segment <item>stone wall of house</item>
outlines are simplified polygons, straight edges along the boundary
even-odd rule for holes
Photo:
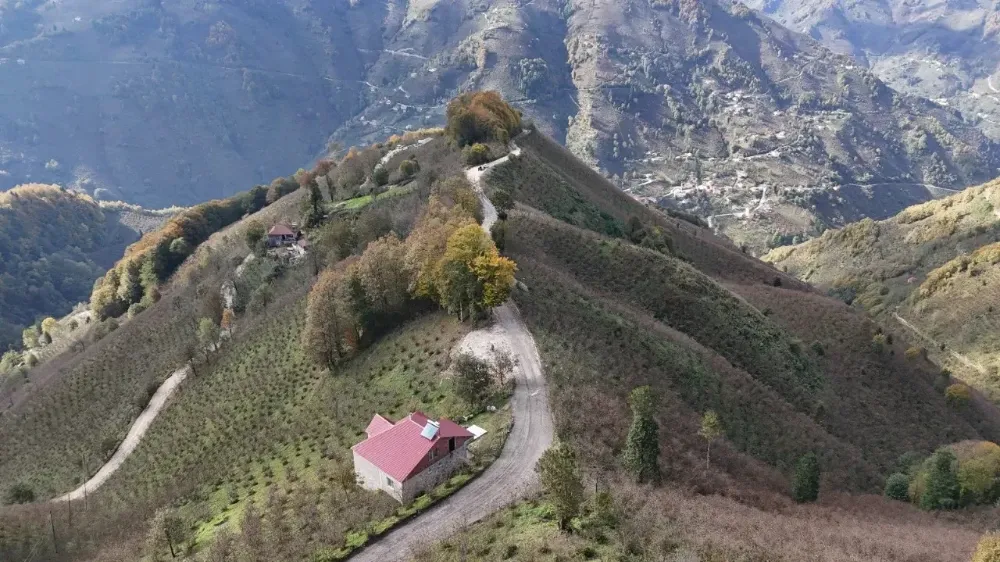
[[[467,442],[451,453],[403,483],[400,496],[393,496],[404,504],[409,504],[419,493],[429,491],[449,478],[463,465],[468,461]]]
[[[399,482],[390,477],[377,467],[366,459],[360,456],[355,451],[354,456],[354,470],[359,479],[359,482],[363,488],[371,490],[380,490],[386,492],[395,499],[403,504],[403,488]]]

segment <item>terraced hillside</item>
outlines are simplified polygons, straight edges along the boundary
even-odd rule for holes
[[[373,146],[299,176],[303,187],[206,239],[159,290],[163,296],[62,366],[43,387],[0,417],[0,481],[19,484],[5,491],[7,500],[44,500],[74,487],[104,459],[156,383],[185,361],[195,368],[120,470],[69,515],[69,505],[26,502],[0,508],[0,558],[45,560],[130,560],[177,555],[195,560],[339,560],[408,517],[436,517],[432,502],[452,492],[500,451],[508,422],[506,383],[486,382],[487,398],[474,398],[451,352],[500,294],[507,310],[518,310],[538,347],[559,442],[576,448],[585,483],[610,493],[607,502],[585,491],[587,505],[612,505],[610,516],[575,518],[573,535],[558,531],[549,496],[530,497],[479,526],[413,555],[435,560],[464,556],[464,540],[477,541],[476,557],[530,560],[571,551],[584,558],[625,555],[646,559],[686,553],[727,561],[750,552],[760,560],[790,555],[803,559],[967,559],[989,515],[961,512],[936,520],[905,504],[875,497],[903,453],[924,454],[955,441],[1000,439],[1000,416],[992,405],[974,397],[964,409],[951,407],[937,386],[939,369],[925,358],[905,355],[907,335],[897,331],[881,349],[872,346],[873,336],[887,333],[862,313],[747,255],[691,217],[665,214],[637,203],[539,130],[528,127],[506,146],[494,137],[485,151],[507,160],[482,174],[487,193],[499,211],[490,242],[476,223],[484,214],[463,170],[475,151],[462,153],[447,133],[393,141],[393,146]],[[457,419],[467,414],[490,431],[473,454],[480,463],[408,507],[356,487],[348,453],[375,411],[396,418],[416,409]],[[621,463],[631,416],[628,395],[643,384],[651,388],[661,482],[637,486]],[[258,225],[296,220],[306,225],[307,257],[287,261],[254,245]],[[819,505],[794,506],[788,492],[800,457],[815,452],[822,472]],[[699,425],[708,410],[716,411],[724,433],[707,456]],[[765,522],[779,526],[781,541],[763,545],[747,530]],[[232,310],[218,290],[229,281],[237,290]],[[517,278],[495,285],[511,265]],[[470,278],[458,265],[471,258]]]

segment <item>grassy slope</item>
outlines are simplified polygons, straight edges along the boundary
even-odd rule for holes
[[[1000,258],[1000,220],[995,209],[1000,205],[1000,183],[992,182],[944,199],[910,207],[895,217],[882,222],[862,221],[801,245],[776,249],[766,257],[778,266],[824,289],[834,289],[843,294],[856,293],[856,302],[887,323],[893,322],[893,313],[898,313],[931,339],[916,338],[920,344],[928,347],[939,359],[996,400],[1000,395],[995,372],[1000,365],[994,353],[999,343],[1000,325],[991,311],[1000,304],[1000,276],[995,265]],[[977,365],[971,368],[951,355],[951,350],[959,353]]]
[[[197,319],[207,315],[207,296],[219,293],[227,258],[246,250],[240,226],[234,226],[214,235],[182,267],[179,274],[164,289],[164,296],[160,302],[131,321],[121,317],[122,327],[80,353],[69,352],[52,359],[29,372],[29,379],[38,383],[29,389],[30,399],[22,399],[18,407],[0,417],[0,482],[28,482],[40,497],[52,497],[73,488],[100,467],[124,436],[132,422],[148,401],[151,392],[186,360],[185,349],[194,343]],[[266,222],[297,215],[301,194],[296,192],[254,215],[254,219]],[[211,252],[211,248],[225,248],[226,252]]]
[[[648,531],[701,552],[744,552],[746,531],[760,524],[783,526],[781,547],[755,547],[760,557],[796,552],[835,559],[841,554],[868,551],[870,558],[892,560],[937,552],[941,542],[953,541],[965,556],[979,530],[950,529],[938,537],[921,537],[904,546],[914,529],[928,529],[934,524],[906,507],[874,500],[848,499],[860,518],[883,521],[884,529],[855,524],[850,517],[838,518],[834,527],[853,537],[846,542],[836,532],[800,537],[806,528],[783,514],[788,507],[786,478],[797,456],[812,449],[821,455],[824,497],[836,501],[836,490],[877,491],[899,454],[911,450],[928,451],[938,445],[977,434],[994,440],[1000,433],[1000,423],[981,411],[954,412],[933,387],[934,366],[922,360],[904,361],[903,343],[877,354],[869,343],[876,327],[867,317],[786,277],[688,223],[655,215],[618,194],[583,166],[564,161],[556,174],[549,165],[561,155],[542,139],[533,145],[519,140],[526,154],[509,166],[521,168],[517,174],[501,173],[489,179],[492,186],[511,188],[521,204],[508,221],[506,252],[519,263],[518,277],[528,288],[513,295],[538,343],[549,381],[559,435],[578,447],[588,478],[620,480],[619,459],[630,417],[626,399],[632,387],[650,383],[660,398],[656,416],[660,426],[661,465],[670,479],[688,489],[721,493],[744,503],[725,506],[729,499],[705,500],[661,488],[637,491],[649,511]],[[587,212],[571,214],[560,222],[524,204],[558,207],[565,182],[598,210],[623,221],[633,214],[662,226],[672,237],[678,260],[567,223]],[[725,444],[713,451],[713,470],[704,470],[704,443],[697,435],[699,416],[709,407],[718,410],[728,431]],[[725,517],[728,535],[705,538],[704,519]],[[692,513],[681,526],[673,509],[665,516],[663,506],[682,501]],[[816,508],[801,515],[809,520],[827,520],[837,508]],[[511,179],[530,174],[533,181],[515,185]],[[641,540],[644,554],[653,555],[654,544]],[[506,531],[497,531],[494,541],[510,542]],[[453,540],[443,556],[453,556],[458,543]],[[491,559],[504,556],[498,547],[490,547]],[[893,546],[877,546],[887,532]],[[554,546],[568,539],[555,537]]]
[[[234,529],[251,502],[263,513],[268,536],[276,538],[266,546],[276,559],[295,559],[344,544],[345,536],[393,513],[397,506],[382,495],[363,492],[351,479],[350,446],[358,441],[373,412],[399,418],[417,408],[431,415],[460,416],[466,413],[444,372],[450,350],[471,327],[441,313],[424,313],[380,340],[333,376],[306,360],[299,345],[306,295],[313,279],[311,261],[286,271],[272,289],[277,298],[263,312],[238,317],[236,337],[182,386],[131,457],[99,493],[91,495],[87,516],[77,516],[73,536],[75,556],[111,560],[132,559],[140,549],[146,521],[158,507],[175,506],[190,524],[202,550],[221,529]],[[299,220],[303,192],[295,192],[254,215],[213,235],[179,270],[165,289],[163,300],[124,325],[85,354],[60,356],[50,364],[61,369],[8,418],[11,440],[1,456],[4,482],[28,481],[44,497],[69,488],[82,474],[77,458],[65,452],[99,451],[101,440],[124,433],[150,388],[184,362],[183,349],[193,338],[202,303],[210,300],[247,251],[243,233],[252,220],[266,224]],[[355,226],[386,220],[385,226],[406,235],[429,192],[430,179],[459,171],[458,152],[443,142],[430,142],[415,151],[425,170],[404,189],[357,206]],[[24,527],[23,535],[36,538],[46,529],[44,506],[0,509],[0,529]],[[502,411],[474,419],[492,432],[474,446],[481,461],[496,453],[509,412]],[[123,351],[135,348],[145,354],[122,370]],[[58,525],[68,524],[67,514],[59,513]],[[102,460],[92,453],[91,472]],[[0,558],[8,546],[0,537]],[[145,379],[132,371],[143,366]]]

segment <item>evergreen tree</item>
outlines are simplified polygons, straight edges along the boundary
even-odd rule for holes
[[[894,473],[887,479],[884,493],[886,497],[899,501],[909,501],[909,486],[910,482],[908,476],[902,473]]]
[[[795,501],[801,503],[813,502],[817,500],[819,492],[820,470],[818,459],[814,453],[809,453],[802,456],[799,460],[796,467],[794,477],[792,494]]]
[[[947,450],[939,450],[930,458],[931,468],[927,478],[926,489],[920,499],[919,504],[922,509],[951,509],[957,506],[959,495],[959,485],[955,468],[956,460],[954,454]]]
[[[571,519],[579,515],[581,506],[584,500],[584,492],[583,483],[578,471],[575,453],[568,444],[560,442],[547,449],[536,465],[536,470],[539,474],[542,487],[555,509],[559,522],[560,529],[566,529]]]
[[[633,414],[633,421],[627,437],[623,461],[626,468],[636,479],[639,483],[648,482],[658,482],[660,477],[658,462],[659,453],[658,432],[658,425],[652,417],[653,400],[651,391],[648,386],[637,387],[632,391],[630,400]]]

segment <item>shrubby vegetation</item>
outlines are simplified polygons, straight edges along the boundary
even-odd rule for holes
[[[966,441],[942,448],[923,461],[912,464],[907,472],[892,475],[886,489],[887,496],[904,501],[908,500],[924,509],[932,510],[947,509],[977,505],[991,505],[1000,499],[1000,446],[990,442]],[[905,494],[898,493],[904,479],[908,486]]]
[[[264,207],[298,188],[298,184],[293,180],[279,178],[272,183],[270,188],[259,186],[230,198],[203,203],[185,211],[172,218],[160,229],[148,234],[127,249],[123,258],[95,284],[91,299],[91,306],[98,318],[117,317],[126,312],[133,304],[143,302],[148,305],[158,299],[158,288],[202,242],[215,232]]]
[[[372,342],[374,338],[416,310],[423,309],[422,303],[433,302],[465,319],[502,303],[507,298],[513,284],[514,262],[500,255],[491,239],[476,223],[474,215],[478,210],[478,202],[470,187],[461,181],[448,180],[439,183],[423,215],[405,241],[391,233],[371,242],[357,259],[337,264],[323,272],[310,294],[303,344],[315,361],[332,368]],[[330,230],[328,236],[346,237],[347,233]],[[347,241],[338,240],[332,243],[339,245]]]
[[[475,143],[490,141],[505,143],[521,131],[521,113],[503,100],[502,96],[494,91],[477,91],[462,94],[451,101],[446,109],[447,123],[445,130],[447,135],[461,147]]]

